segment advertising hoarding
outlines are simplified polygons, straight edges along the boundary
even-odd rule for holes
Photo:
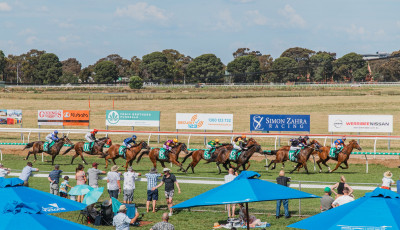
[[[106,125],[109,126],[132,126],[159,127],[160,125],[160,111],[138,111],[116,110],[107,110],[106,113]]]
[[[329,132],[384,132],[389,133],[393,132],[393,115],[329,115],[328,124],[328,128]]]
[[[287,115],[265,114],[250,114],[250,130],[253,131],[305,131],[310,132],[310,115]]]
[[[213,114],[191,113],[176,113],[176,129],[185,129],[206,130],[233,130],[233,114]]]

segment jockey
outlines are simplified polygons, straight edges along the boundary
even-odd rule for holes
[[[336,150],[337,153],[343,146],[344,148],[345,143],[343,142],[346,141],[346,137],[342,137],[342,139],[338,139],[334,141],[335,146]]]
[[[216,157],[216,156],[213,152],[216,148],[217,147],[220,145],[219,140],[220,139],[214,139],[216,140],[209,141],[207,144],[207,148],[209,149],[209,153],[212,153],[211,158],[211,159],[215,159]]]
[[[235,156],[235,160],[237,157],[238,153],[244,150],[246,145],[246,142],[241,138],[243,137],[238,137],[234,139],[236,140],[233,144],[233,148],[237,150],[234,154]],[[245,135],[241,135],[244,136],[245,138]]]
[[[164,143],[163,148],[166,149],[165,153],[164,153],[168,160],[169,156],[168,158],[169,151],[171,151],[173,147],[175,147],[178,142],[178,141],[176,138],[172,140],[168,140]]]
[[[300,136],[299,138],[301,148],[302,147],[310,145],[309,137],[307,135],[303,138]]]
[[[56,130],[46,136],[46,138],[45,138],[47,142],[52,143],[54,141],[56,142],[60,139],[56,136],[58,135],[58,131]]]
[[[122,145],[128,148],[131,148],[132,146],[130,143],[136,144],[135,139],[136,141],[137,137],[138,136],[134,135],[131,137],[127,138],[124,140]]]
[[[85,138],[89,143],[96,142],[97,140],[95,136],[97,134],[98,130],[96,129],[93,130],[93,131],[86,134],[85,137]]]
[[[298,155],[301,149],[304,146],[303,139],[301,136],[297,139],[298,138],[292,139],[290,139],[291,144],[290,149],[290,151],[296,151],[294,152],[294,156],[297,160],[298,159]]]

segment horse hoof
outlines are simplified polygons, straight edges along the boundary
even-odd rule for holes
[[[322,170],[319,170],[319,173],[322,173]]]
[[[332,173],[331,169],[330,171],[329,169],[328,173]]]

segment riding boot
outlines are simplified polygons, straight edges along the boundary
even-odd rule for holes
[[[215,148],[211,148],[209,151],[209,152],[211,155],[211,161],[214,161],[217,157],[217,155],[215,153]]]

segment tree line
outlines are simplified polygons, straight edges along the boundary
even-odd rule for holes
[[[285,50],[275,61],[270,55],[244,48],[237,49],[233,54],[233,60],[226,65],[214,54],[204,54],[194,58],[185,55],[174,49],[168,49],[147,54],[140,58],[134,55],[130,60],[122,58],[119,54],[112,54],[100,59],[92,65],[82,68],[82,64],[75,58],[60,61],[57,55],[44,51],[33,49],[26,53],[17,56],[11,54],[6,57],[0,49],[0,79],[8,83],[35,84],[102,83],[113,83],[119,81],[128,81],[132,78],[136,85],[143,81],[164,84],[209,83],[279,83],[302,82],[327,82],[400,81],[400,60],[395,57],[400,57],[400,51],[393,52],[390,58],[384,60],[364,61],[362,55],[351,52],[338,59],[335,53],[321,51],[316,52],[307,48],[295,47]]]

